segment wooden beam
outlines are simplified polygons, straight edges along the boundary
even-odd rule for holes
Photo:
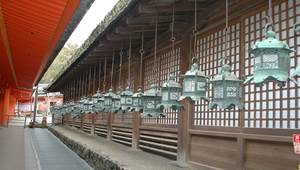
[[[187,26],[186,22],[182,22],[176,21],[175,20],[174,25],[173,31],[176,32],[182,32],[186,31],[187,27]],[[169,30],[172,31],[172,23],[170,23],[169,26]]]
[[[116,29],[116,33],[121,34],[127,34],[137,32],[142,32],[144,29],[144,32],[153,31],[155,31],[155,25],[146,25],[144,26],[138,26],[122,27],[117,27]],[[169,28],[169,24],[161,24],[157,26],[157,30],[167,30]]]
[[[132,34],[125,34],[127,35],[123,34],[111,34],[107,36],[107,40],[119,40],[130,39],[130,37],[133,39],[138,39],[142,38],[142,33],[136,33]],[[144,34],[144,38],[149,37],[154,37],[154,32],[145,32]]]
[[[146,24],[144,23],[152,24],[156,23],[156,16],[151,16],[147,17],[138,17],[128,18],[127,17],[126,22],[128,25],[139,24]],[[168,23],[172,22],[172,16],[168,15],[169,16],[157,16],[157,22],[160,23],[164,23],[162,22]],[[182,21],[186,20],[187,17],[188,19],[188,16],[186,15],[175,15],[174,17],[176,21]]]
[[[153,6],[148,5],[144,6],[139,6],[139,13],[143,13],[147,14],[151,13],[154,14],[159,13],[168,12],[172,13],[173,9],[173,5],[165,6]],[[194,11],[195,9],[195,4],[193,3],[187,3],[189,4],[185,4],[175,5],[174,11],[177,12],[185,12]],[[203,10],[208,5],[205,3],[198,3],[197,6],[197,10]]]

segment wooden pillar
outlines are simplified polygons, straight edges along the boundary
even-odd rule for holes
[[[139,127],[141,123],[141,118],[139,118],[140,113],[136,111],[133,111],[133,118],[132,123],[133,121],[132,132],[132,149],[139,149],[139,136],[140,134]],[[143,86],[143,81],[140,80],[141,73],[142,75],[141,79],[143,80],[143,70],[140,70],[141,65],[143,64],[141,60],[141,56],[134,56],[135,66],[135,74],[134,87],[136,88],[132,90],[136,93],[137,91],[137,87],[139,86]]]
[[[112,122],[114,118],[114,114],[112,113],[108,113],[107,128],[107,140],[111,141],[112,139]]]
[[[140,133],[139,128],[141,120],[141,118],[139,118],[140,113],[136,111],[133,111],[133,120],[132,135],[132,149],[139,149],[139,137]]]
[[[2,124],[7,123],[7,120],[5,115],[8,115],[9,113],[9,99],[10,89],[8,88],[9,89],[5,89],[4,92],[4,106],[3,113],[3,117],[2,121],[3,120]]]
[[[72,127],[75,127],[75,118],[72,118]],[[69,118],[70,120],[70,117]]]
[[[188,133],[188,131],[191,127],[192,122],[191,119],[194,114],[195,103],[191,103],[187,100],[189,99],[184,99],[181,104],[185,106],[186,110],[182,110],[179,112],[178,119],[178,135],[177,156],[177,162],[180,163],[184,163],[189,160],[188,159],[188,158],[190,151],[188,147],[190,146],[190,136]],[[191,56],[191,49],[190,51],[191,46],[190,35],[183,35],[182,37],[181,50],[181,59],[180,70],[182,74],[184,74],[189,70],[191,63],[190,64]],[[182,81],[181,79],[181,83],[182,85]]]
[[[244,170],[245,166],[245,151],[246,139],[241,137],[238,137],[237,140],[237,170]]]
[[[83,130],[84,129],[83,124],[84,119],[85,115],[85,112],[81,118],[80,126],[80,130]]]
[[[92,114],[92,118],[91,127],[91,134],[94,135],[95,133],[95,120],[96,114]]]
[[[62,125],[65,125],[64,120],[65,120],[65,116],[62,115],[61,118],[62,116],[62,123],[61,121]]]

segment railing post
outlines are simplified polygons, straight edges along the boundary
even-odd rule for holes
[[[184,104],[186,108],[186,111],[182,110],[179,112],[178,119],[178,137],[177,156],[177,162],[182,163],[184,163],[189,160],[190,148],[190,134],[189,136],[188,131],[191,127],[192,123],[192,117],[194,114],[195,103],[190,103],[187,98],[182,101],[183,106]]]
[[[65,125],[64,119],[65,121],[65,116],[64,115],[60,116],[62,117],[62,121],[61,119],[62,123],[61,121],[62,125]]]
[[[85,115],[85,112],[81,118],[80,126],[80,130],[82,130],[83,132],[84,126],[83,128],[83,123]]]
[[[55,124],[55,116],[56,115],[52,114],[52,126],[56,125]],[[25,117],[26,117],[26,116],[25,115]],[[26,118],[25,119],[26,121]]]
[[[72,127],[75,127],[75,118],[72,118]]]
[[[91,134],[94,135],[95,133],[95,115],[97,114],[94,114],[96,113],[92,114],[92,118],[91,127]]]
[[[192,122],[192,118],[194,114],[195,106],[195,104],[188,101],[188,99],[185,99],[180,103],[185,106],[186,110],[181,110],[178,114],[178,136],[177,155],[177,159],[176,161],[172,163],[182,167],[189,166],[185,163],[189,160],[190,148],[190,136],[188,133],[188,131],[191,127]],[[191,49],[192,45],[190,36],[191,35],[187,34],[182,36],[181,49],[181,59],[180,70],[182,74],[185,74],[187,70],[188,71],[191,64],[190,62],[191,58]],[[182,79],[180,79],[180,83],[182,84]]]
[[[111,141],[112,139],[112,122],[114,118],[114,114],[112,113],[108,113],[107,128],[107,140]]]
[[[133,120],[132,135],[132,149],[139,149],[139,134],[140,136],[139,128],[141,120],[141,118],[139,118],[139,115],[140,113],[136,111],[133,111]]]

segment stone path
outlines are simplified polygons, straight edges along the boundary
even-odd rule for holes
[[[88,148],[88,153],[93,153],[90,158],[83,154],[86,160],[91,163],[90,165],[94,163],[95,161],[91,161],[91,158],[95,160],[97,164],[91,165],[96,169],[100,169],[104,165],[99,165],[109,161],[115,163],[121,168],[131,170],[191,170],[194,168],[190,167],[180,168],[169,164],[174,161],[165,157],[140,150],[133,150],[129,147],[121,144],[106,140],[106,139],[88,134],[84,132],[68,126],[52,126],[51,128],[55,131],[61,135],[56,134],[64,141],[74,148],[75,151],[81,150],[85,150]],[[78,146],[79,143],[82,146]],[[76,153],[80,155],[82,153]],[[99,157],[103,157],[100,160]],[[112,166],[111,164],[107,166]]]
[[[30,129],[30,134],[38,162],[39,165],[42,170],[87,170],[94,169],[83,160],[75,153],[68,148],[60,141],[48,130],[46,129],[37,128],[33,129]]]

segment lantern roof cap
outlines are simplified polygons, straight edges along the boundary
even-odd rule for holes
[[[107,93],[103,96],[106,97],[110,97],[111,96],[112,97],[116,95],[116,94],[113,93],[113,89],[111,89],[113,88],[109,89],[109,93]]]
[[[194,75],[199,76],[206,77],[204,73],[203,71],[202,73],[202,71],[198,69],[198,64],[195,63],[191,65],[191,69],[186,72],[185,75],[182,76],[196,76]]]
[[[221,72],[214,77],[212,81],[211,79],[211,82],[217,81],[221,81],[225,80],[228,81],[235,81],[242,82],[242,80],[239,80],[237,76],[234,74],[230,72],[229,72],[231,68],[231,66],[230,66],[226,64],[222,66],[222,68]]]
[[[183,87],[179,84],[181,83],[177,83],[175,80],[175,77],[177,77],[173,74],[169,74],[169,76],[168,81],[163,84],[162,87],[167,87],[172,88],[172,87],[176,88],[180,88]]]
[[[99,88],[98,87],[97,93],[93,95],[93,98],[99,98],[104,96],[100,93],[100,92]]]
[[[156,88],[158,88],[157,84],[152,84],[150,87],[151,89],[144,92],[143,96],[154,96],[152,97],[157,96],[162,96],[162,95],[161,91]]]
[[[264,49],[280,49],[287,50],[289,53],[294,52],[295,52],[295,50],[291,50],[287,44],[285,43],[287,42],[277,40],[276,37],[276,31],[275,31],[271,30],[267,30],[268,26],[273,26],[273,29],[275,30],[275,29],[274,25],[268,24],[265,27],[266,32],[265,35],[266,39],[265,39],[261,41],[256,42],[252,49],[253,50],[248,50],[249,53],[253,53],[257,50]]]
[[[115,99],[120,99],[120,96],[121,92],[119,91],[118,90],[117,94],[113,95],[112,98]]]
[[[134,92],[130,91],[130,87],[129,84],[126,88],[126,91],[122,91],[120,95],[124,95],[129,96],[133,95],[133,93]]]
[[[143,95],[142,90],[142,88],[138,88],[137,90],[138,92],[133,94],[132,97],[141,97]]]

